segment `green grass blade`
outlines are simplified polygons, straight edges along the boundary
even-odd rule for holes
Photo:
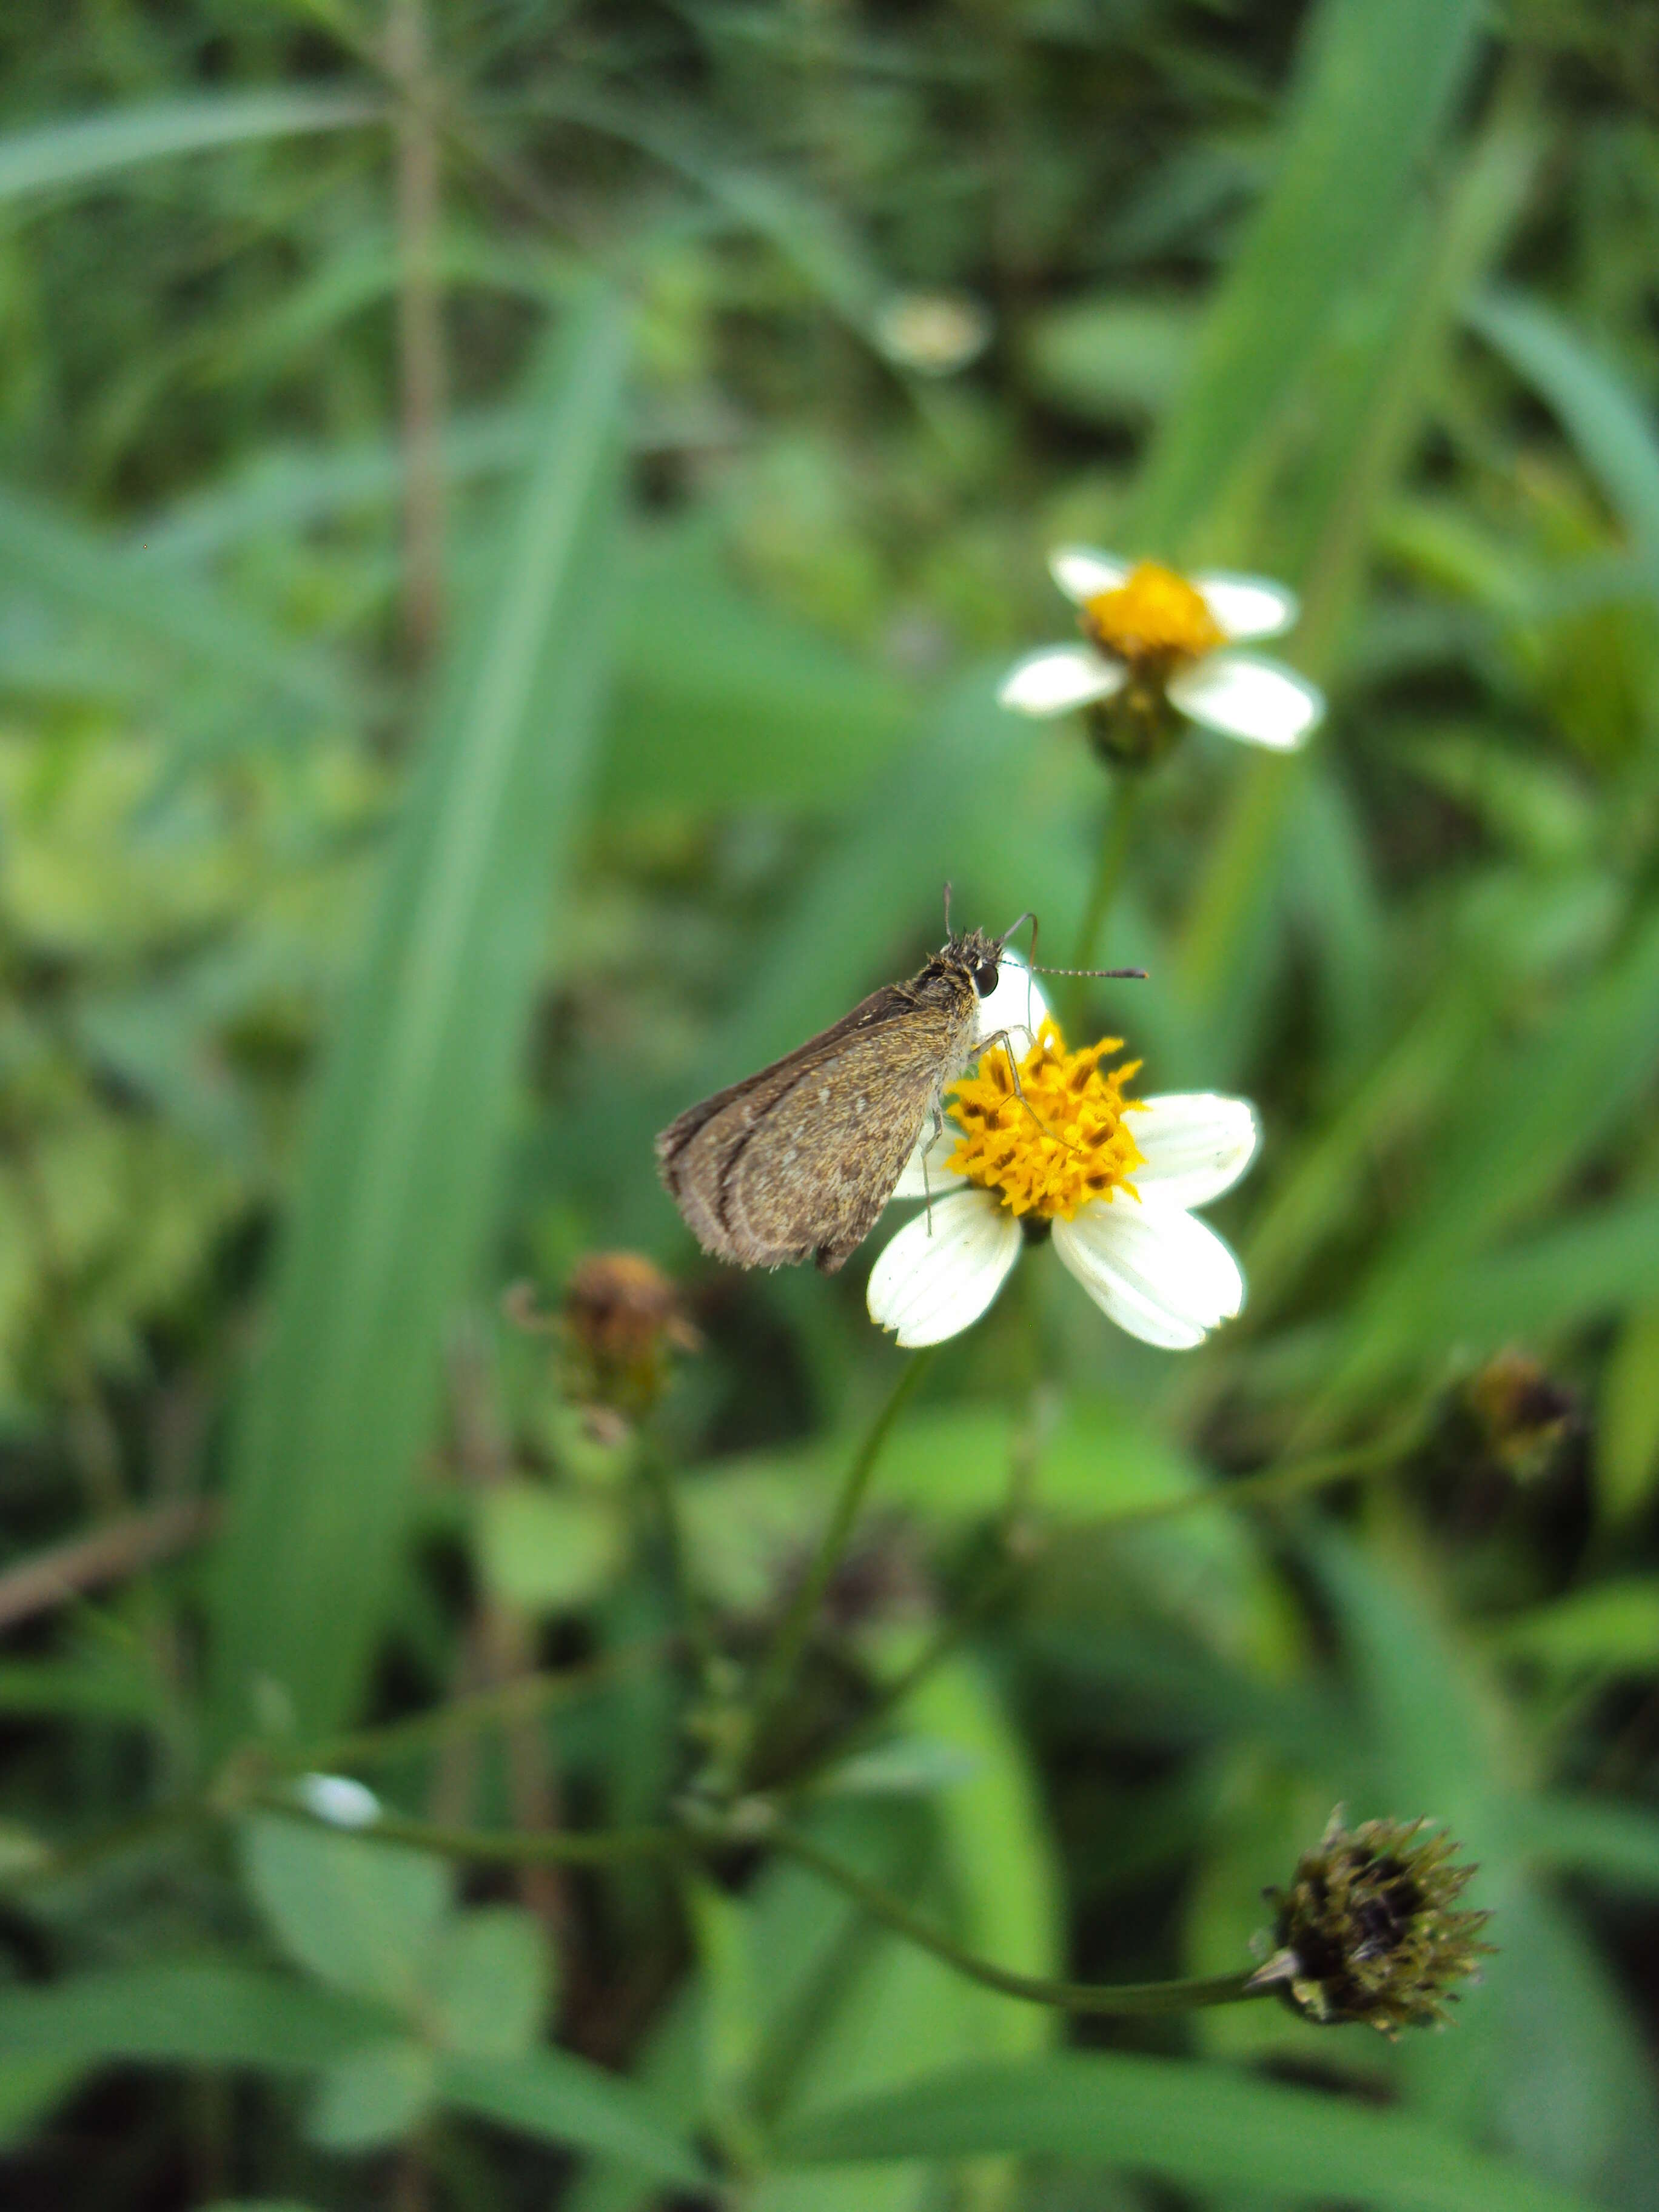
[[[436,1408],[444,1327],[470,1285],[489,1224],[495,1169],[552,900],[560,891],[605,657],[625,356],[625,319],[612,297],[599,294],[573,316],[539,390],[540,434],[493,584],[481,597],[446,678],[429,747],[406,806],[361,982],[323,1079],[278,1280],[270,1341],[235,1439],[216,1612],[217,1723],[222,1738],[252,1724],[257,1684],[275,1684],[300,1728],[324,1733],[349,1714],[389,1597],[414,1468]]]
[[[350,720],[362,712],[362,690],[330,654],[281,635],[200,578],[157,572],[146,562],[142,546],[131,550],[83,522],[9,489],[0,489],[0,574],[118,630],[149,656],[157,646],[198,670],[234,685],[242,698],[252,690],[304,714]]]
[[[1026,2063],[974,2067],[935,2076],[918,2086],[814,2115],[786,2130],[778,2148],[790,2160],[830,2163],[1010,2152],[1150,2173],[1180,2189],[1256,2191],[1274,2202],[1337,2199],[1401,2212],[1581,2212],[1583,2201],[1407,2118],[1216,2068],[1139,2057],[1062,2054]]]
[[[517,2058],[483,2060],[450,2056],[440,2062],[439,2094],[449,2107],[548,2141],[612,2157],[661,2179],[694,2189],[708,2185],[710,2178],[691,2142],[645,2090],[624,2078],[613,2075],[566,2051],[544,2048]]]
[[[0,2057],[61,2060],[87,2069],[114,2062],[244,2066],[278,2071],[310,2070],[387,2033],[387,2017],[276,1972],[225,1963],[147,1965],[76,1976],[46,1987],[10,1987],[0,1993]]]
[[[0,137],[0,201],[97,184],[118,170],[151,161],[239,143],[343,129],[382,119],[386,103],[362,93],[263,91],[165,103],[42,126]]]
[[[1150,459],[1138,508],[1143,543],[1175,550],[1218,504],[1268,428],[1356,277],[1386,258],[1402,215],[1473,60],[1484,11],[1476,0],[1323,0],[1304,42],[1301,81],[1274,182],[1204,329],[1181,406],[1167,418]]]
[[[1519,1851],[1529,1861],[1553,1871],[1580,1875],[1614,1891],[1644,1898],[1659,1897],[1659,1821],[1647,1810],[1593,1797],[1550,1795],[1519,1802],[1513,1815]]]
[[[1539,304],[1510,295],[1490,293],[1472,301],[1465,311],[1469,324],[1555,413],[1612,509],[1626,522],[1655,589],[1659,591],[1659,445],[1641,405],[1621,376],[1562,320]]]

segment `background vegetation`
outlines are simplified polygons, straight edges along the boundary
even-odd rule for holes
[[[1659,2203],[1659,23],[1624,0],[1027,0],[690,4],[10,0],[0,26],[0,2119],[9,2204],[628,2207],[721,2184],[766,2211],[1330,2200],[1449,2212]],[[864,1317],[863,1274],[745,1277],[698,1261],[651,1171],[651,1133],[685,1103],[789,1046],[938,942],[941,882],[988,927],[1033,904],[1056,948],[1075,934],[1112,795],[1073,726],[1022,724],[992,702],[1006,658],[1062,630],[1042,554],[1060,537],[1284,575],[1304,595],[1291,652],[1333,702],[1305,756],[1270,759],[1195,733],[1150,785],[1105,950],[1152,981],[1090,991],[1076,1020],[1127,1030],[1152,1087],[1246,1091],[1267,1132],[1260,1164],[1219,1213],[1251,1282],[1245,1318],[1189,1357],[1117,1335],[1045,1259],[933,1367],[896,1430],[787,1723],[783,1764],[882,1714],[796,1805],[804,1827],[985,1959],[1102,1981],[1229,1972],[1332,1807],[1450,1822],[1501,1949],[1444,2035],[1319,2032],[1271,2004],[1144,2023],[1073,2022],[973,1987],[769,1851],[574,1865],[583,1843],[663,1821],[721,1717],[681,1637],[648,1471],[682,1468],[686,1568],[729,1662],[757,1651],[899,1358]],[[622,1245],[673,1270],[703,1342],[642,1431],[583,1415],[558,1345],[502,1310],[514,1280],[550,1310],[581,1255]],[[333,1834],[278,1811],[289,1773],[355,1775],[453,1848]],[[944,291],[984,313],[986,349],[944,375],[895,303]],[[908,1698],[879,1701],[954,1608],[991,1594]],[[542,1863],[492,1863],[480,1834],[554,1838]]]

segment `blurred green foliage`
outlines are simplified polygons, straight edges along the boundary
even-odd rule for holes
[[[1419,2212],[1659,2207],[1659,24],[1623,0],[279,0],[13,1],[0,21],[0,2172],[18,2207],[628,2207],[720,2193],[769,2212],[1346,2202]],[[1073,726],[1022,723],[994,703],[1000,666],[1057,630],[1043,551],[1066,538],[1286,577],[1304,605],[1288,652],[1332,700],[1305,754],[1256,757],[1195,732],[1146,787],[1107,950],[1152,977],[1067,1002],[1145,1057],[1146,1088],[1248,1091],[1267,1132],[1259,1167],[1218,1213],[1249,1278],[1248,1311],[1199,1353],[1165,1356],[1119,1336],[1040,1254],[903,1415],[769,1753],[805,1831],[976,1956],[1011,1973],[1127,1982],[1231,1972],[1328,1812],[1445,1819],[1470,1850],[1498,1953],[1443,2036],[1320,2033],[1274,2005],[1072,2024],[966,1982],[782,1854],[648,1850],[724,1724],[720,1686],[763,1650],[896,1361],[864,1315],[862,1256],[840,1277],[740,1276],[698,1260],[651,1172],[651,1133],[691,1099],[789,1047],[936,944],[945,878],[959,918],[996,928],[1028,904],[1066,958],[1114,797]],[[580,1256],[641,1249],[677,1277],[702,1343],[643,1428],[574,1405],[551,1312]],[[318,1826],[290,1789],[311,1768],[362,1777],[400,1817],[381,1838]],[[715,1663],[693,1668],[651,1470],[679,1486],[681,1567]],[[959,1610],[961,1635],[911,1691],[905,1672]]]

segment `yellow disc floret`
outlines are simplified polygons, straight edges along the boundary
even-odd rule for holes
[[[1107,1073],[1100,1065],[1103,1057],[1121,1048],[1121,1040],[1104,1039],[1092,1047],[1068,1053],[1057,1027],[1049,1020],[1018,1066],[1018,1091],[1009,1052],[1000,1045],[986,1054],[976,1074],[957,1084],[949,1097],[950,1111],[963,1133],[947,1165],[971,1182],[995,1193],[1016,1216],[1068,1220],[1093,1200],[1109,1201],[1120,1189],[1137,1197],[1129,1175],[1144,1162],[1123,1118],[1141,1105],[1123,1097],[1123,1086],[1140,1067],[1139,1060]]]
[[[1225,643],[1225,635],[1200,592],[1181,574],[1158,563],[1141,562],[1119,587],[1091,596],[1082,608],[1083,625],[1100,647],[1132,665],[1175,663],[1197,658]]]

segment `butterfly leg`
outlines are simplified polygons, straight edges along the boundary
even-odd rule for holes
[[[1025,1111],[1043,1134],[1068,1152],[1079,1154],[1080,1149],[1048,1126],[1036,1111],[1024,1094],[1020,1080],[1018,1065],[1008,1042],[1011,1032],[1006,1029],[994,1033],[984,1041],[980,1048],[981,1052],[994,1045],[1000,1044],[1007,1058],[1014,1093]]]
[[[931,1192],[928,1172],[927,1148],[923,1149],[921,1164],[924,1183],[924,1197],[925,1216],[927,1224],[927,1234],[931,1239],[932,1231]],[[936,1100],[932,1112],[933,1140],[937,1142],[943,1137],[945,1127],[942,1104]]]

